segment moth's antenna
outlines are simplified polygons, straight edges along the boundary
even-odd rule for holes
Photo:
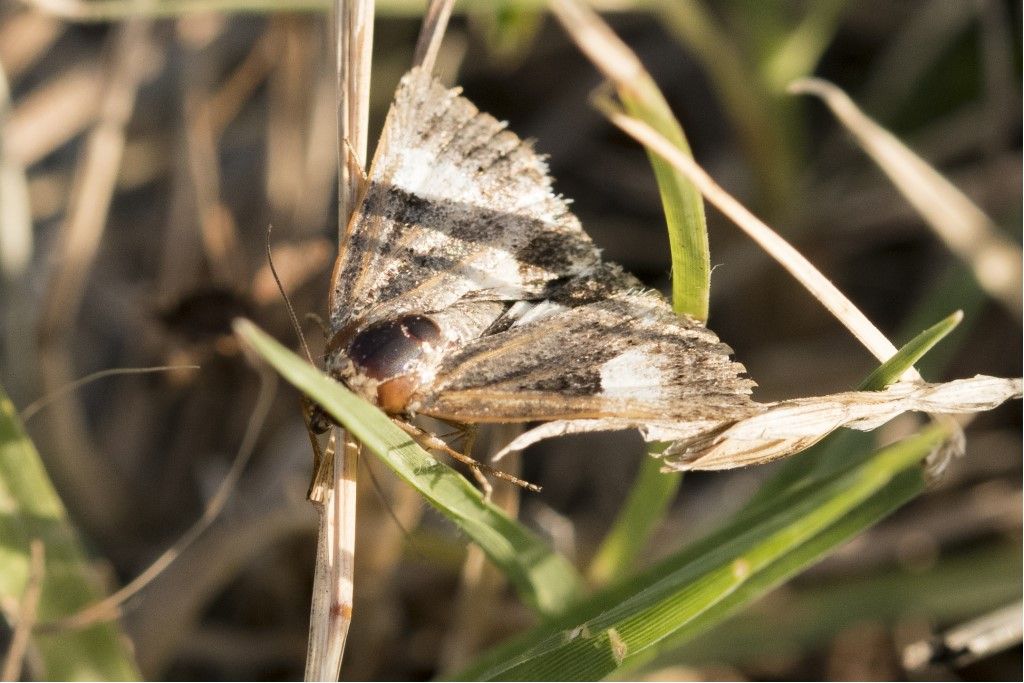
[[[41,410],[53,402],[83,386],[97,380],[112,376],[151,373],[187,369],[200,369],[199,365],[176,365],[133,368],[113,368],[95,372],[68,383],[54,391],[39,398],[21,410],[19,415],[22,421],[26,422]]]
[[[432,0],[427,9],[414,53],[413,66],[420,67],[428,73],[432,74],[443,36],[445,32],[454,4],[454,0]]]
[[[305,338],[293,306],[284,288],[281,280],[277,272],[273,261],[271,249],[271,240],[272,225],[268,223],[268,228],[266,234],[266,254],[270,270],[286,305],[294,329],[306,355],[311,365],[316,365]]]

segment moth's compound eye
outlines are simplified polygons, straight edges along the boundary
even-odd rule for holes
[[[400,376],[407,372],[429,347],[441,340],[441,331],[434,321],[423,315],[408,315],[392,320],[376,323],[359,332],[349,345],[348,357],[368,377],[381,381]]]

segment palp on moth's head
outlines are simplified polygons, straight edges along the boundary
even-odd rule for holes
[[[345,329],[336,334],[328,345],[328,368],[352,390],[360,394],[389,414],[404,413],[411,397],[421,385],[423,361],[432,355],[444,338],[441,330],[435,321],[426,315],[407,314],[359,327]]]

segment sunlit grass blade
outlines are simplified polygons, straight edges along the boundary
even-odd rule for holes
[[[49,623],[73,613],[102,597],[96,583],[96,576],[32,443],[25,433],[12,403],[0,388],[0,510],[0,601],[9,606],[18,606],[29,578],[30,545],[36,538],[43,543],[45,560],[41,595],[36,616],[37,623]],[[37,667],[26,672],[37,680],[137,680],[140,676],[129,647],[115,624],[101,623],[80,631],[35,633],[30,641]]]
[[[882,364],[866,378],[857,389],[869,391],[881,390],[898,379],[906,370],[918,362],[925,354],[954,329],[963,319],[963,311],[957,311],[946,318],[925,330],[901,347],[894,356]]]
[[[946,426],[935,426],[880,451],[854,469],[839,473],[814,487],[782,496],[755,515],[741,515],[724,529],[686,549],[625,585],[611,588],[566,615],[486,657],[461,676],[471,679],[595,680],[651,656],[649,650],[696,634],[687,629],[704,630],[900,505],[923,487],[918,463],[950,434]]]
[[[291,352],[246,320],[237,320],[234,330],[256,353],[278,371],[284,378],[317,403],[342,425],[368,450],[378,457],[399,476],[420,492],[426,500],[475,542],[506,575],[526,604],[543,614],[550,615],[563,611],[580,597],[582,581],[570,563],[551,549],[538,537],[489,502],[463,477],[449,467],[431,457],[382,412],[325,375]]]
[[[656,84],[635,55],[590,8],[578,0],[557,0],[552,3],[552,10],[581,50],[609,80],[625,110],[657,131],[685,154],[692,156],[688,143],[681,127]],[[675,311],[703,321],[707,321],[710,281],[710,261],[703,198],[697,189],[686,177],[653,151],[647,150],[660,192],[670,240],[672,267],[672,300]]]
[[[727,620],[713,630],[678,647],[667,648],[648,669],[671,664],[697,665],[713,663],[740,666],[762,662],[782,645],[795,656],[818,651],[834,640],[839,632],[867,621],[896,623],[911,616],[931,622],[953,623],[1020,599],[1022,566],[1020,547],[1012,542],[1003,542],[962,554],[942,555],[935,564],[925,569],[900,566],[867,575],[850,576],[844,573],[826,582],[815,581],[812,585],[796,587],[777,600],[771,599]]]

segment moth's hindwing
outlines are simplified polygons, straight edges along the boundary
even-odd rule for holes
[[[551,305],[546,315],[524,319],[506,331],[476,339],[442,361],[433,382],[412,399],[410,406],[419,413],[459,422],[517,422],[569,419],[610,419],[638,425],[648,422],[705,423],[748,416],[758,410],[749,397],[753,382],[743,377],[744,367],[728,358],[731,351],[707,328],[692,320],[676,316],[660,295],[632,290],[568,308]]]

